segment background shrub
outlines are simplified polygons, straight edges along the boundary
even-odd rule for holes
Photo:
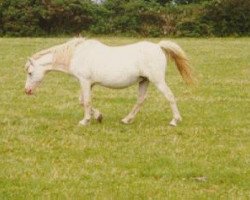
[[[248,0],[217,0],[209,2],[204,6],[204,10],[201,15],[200,20],[203,23],[205,23],[212,27],[212,33],[217,36],[240,35],[249,35],[250,31],[250,1]]]
[[[2,34],[8,35],[11,36],[26,36],[39,35],[43,33],[42,29],[39,25],[39,21],[40,17],[39,13],[41,9],[41,4],[40,6],[39,1],[33,0],[34,1],[24,0],[19,1],[17,0],[3,0],[0,6],[1,26],[1,30]]]
[[[50,35],[67,34],[74,35],[83,32],[98,34],[127,35],[136,35],[156,37],[161,36],[187,36],[192,37],[211,36],[250,35],[250,0],[146,0],[106,0],[101,4],[97,4],[90,0],[0,0],[0,35],[15,36],[33,36]]]

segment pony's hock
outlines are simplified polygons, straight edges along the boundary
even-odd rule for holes
[[[128,124],[132,122],[139,111],[145,99],[149,82],[153,83],[156,87],[165,97],[169,101],[173,116],[170,125],[175,126],[182,120],[173,94],[165,81],[165,74],[167,63],[167,58],[166,54],[174,60],[177,67],[184,80],[188,83],[192,82],[191,73],[187,58],[183,50],[176,43],[168,41],[162,41],[157,44],[145,41],[123,46],[113,47],[108,46],[96,40],[88,40],[84,38],[75,38],[63,44],[38,52],[31,57],[26,64],[27,74],[28,72],[25,88],[26,94],[32,94],[34,90],[40,83],[48,71],[56,70],[71,74],[77,78],[81,86],[81,91],[80,102],[85,111],[83,120],[78,123],[82,125],[88,125],[92,117],[101,123],[103,117],[99,110],[98,110],[91,105],[91,90],[94,85],[100,85],[111,88],[121,89],[132,85],[138,82],[138,98],[136,103],[129,114],[121,120],[124,124]]]

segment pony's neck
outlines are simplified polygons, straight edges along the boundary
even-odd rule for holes
[[[64,65],[64,63],[61,63],[57,61],[56,62],[54,56],[52,52],[49,53],[45,54],[41,56],[41,57],[36,60],[37,63],[41,66],[47,67],[46,68],[46,70],[49,71],[61,71],[67,73],[69,73],[69,67]]]
[[[39,64],[43,66],[46,66],[46,70],[53,70],[62,71],[68,73],[70,72],[70,65],[73,54],[76,47],[84,42],[86,40],[83,38],[77,38],[70,41],[60,45],[44,50],[41,51],[34,55],[33,57],[38,63]]]

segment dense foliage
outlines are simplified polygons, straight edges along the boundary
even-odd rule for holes
[[[238,35],[249,35],[250,31],[250,1],[246,0],[210,0],[205,1],[199,0],[105,0],[102,4],[97,4],[90,0],[0,0],[0,35],[17,36],[33,36],[61,34],[76,34],[82,32],[87,32],[97,34],[108,34],[154,36],[206,36],[213,35],[217,36]]]
[[[212,34],[220,36],[231,35],[241,35],[248,34],[249,36],[250,30],[250,1],[248,0],[217,0],[207,4],[201,17],[200,22],[204,24],[206,23],[212,29],[211,32]]]

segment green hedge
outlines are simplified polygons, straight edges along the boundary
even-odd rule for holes
[[[95,23],[96,6],[91,1],[71,0],[56,0],[52,1],[38,0],[5,0],[0,4],[1,28],[1,33],[5,35],[12,36],[37,36],[51,34],[67,34],[79,32],[86,30],[88,30],[91,24]]]
[[[89,0],[0,0],[0,35],[13,36],[38,36],[64,34],[77,34],[81,32],[85,32],[97,34],[128,35],[136,35],[156,37],[159,36],[188,36],[193,37],[208,36],[249,35],[250,31],[249,27],[250,19],[250,1],[246,0],[210,0],[205,1],[197,0],[175,0],[175,4],[170,0],[107,0],[102,4],[96,4]]]
[[[204,11],[201,16],[200,18],[200,22],[208,24],[211,28],[211,33],[214,35],[218,36],[241,35],[249,35],[250,31],[250,1],[248,0],[216,0],[205,4]]]

